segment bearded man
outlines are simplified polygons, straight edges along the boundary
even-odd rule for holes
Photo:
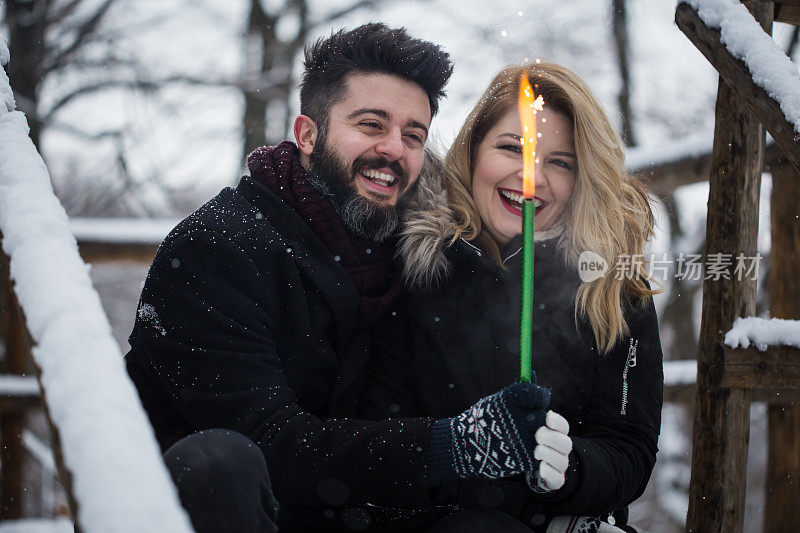
[[[334,529],[347,524],[367,524],[372,520],[357,504],[367,502],[416,507],[428,504],[423,452],[429,421],[372,423],[351,420],[369,352],[369,327],[382,318],[401,288],[401,273],[393,260],[398,212],[420,174],[429,126],[453,67],[442,48],[381,24],[368,24],[347,32],[341,31],[307,48],[301,90],[301,114],[294,123],[295,141],[257,149],[248,158],[249,172],[235,189],[226,189],[179,224],[161,245],[143,288],[126,362],[195,528],[199,531],[272,531],[278,521],[282,530]],[[403,474],[391,459],[404,457]],[[281,506],[280,518],[270,485]]]

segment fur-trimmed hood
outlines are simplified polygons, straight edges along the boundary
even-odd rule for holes
[[[444,248],[453,238],[457,229],[453,213],[448,206],[444,180],[443,163],[441,157],[431,150],[426,149],[424,162],[418,181],[417,190],[402,216],[399,244],[397,254],[402,261],[404,282],[408,286],[416,286],[435,287],[449,272],[448,262],[444,253]]]
[[[457,230],[457,226],[453,212],[448,205],[444,176],[444,166],[441,157],[431,150],[426,149],[424,163],[419,177],[418,188],[401,218],[400,240],[397,255],[402,261],[404,282],[407,287],[423,287],[427,289],[436,288],[449,273],[450,269],[445,250],[452,242]],[[548,240],[562,235],[566,232],[562,222],[553,227],[534,234],[534,241]],[[519,250],[504,250],[503,261],[517,254]],[[562,252],[566,245],[562,237],[557,243]],[[478,250],[471,242],[463,241],[469,246]]]

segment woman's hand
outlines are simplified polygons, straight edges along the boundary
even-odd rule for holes
[[[539,469],[529,473],[527,479],[529,485],[535,492],[547,492],[559,489],[564,485],[566,472],[569,462],[569,454],[572,449],[572,441],[569,435],[569,424],[565,418],[553,411],[548,411],[545,418],[545,424],[538,429],[535,434],[536,446],[534,450],[535,459],[540,460]]]
[[[538,464],[529,451],[537,449],[535,436],[541,427],[545,427],[550,396],[550,390],[531,383],[516,383],[480,400],[457,417],[438,420],[432,425],[429,450],[429,479],[432,485],[447,479],[474,477],[493,479],[511,476],[538,469]]]

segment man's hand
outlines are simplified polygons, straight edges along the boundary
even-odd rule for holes
[[[463,477],[501,478],[533,470],[538,467],[532,453],[536,445],[535,433],[545,425],[546,408],[549,404],[550,390],[530,383],[516,383],[492,395],[485,397],[457,417],[440,420],[434,423],[431,433],[429,462],[431,481],[435,483],[446,478]]]
[[[540,461],[539,468],[529,472],[526,477],[529,485],[535,492],[547,492],[560,489],[565,484],[565,475],[569,462],[569,454],[572,449],[572,441],[569,435],[569,425],[566,419],[554,411],[548,411],[545,420],[545,424],[538,429],[535,434],[536,446],[534,450],[534,458]]]

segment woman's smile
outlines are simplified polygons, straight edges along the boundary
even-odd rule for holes
[[[501,247],[521,232],[523,167],[520,137],[521,127],[517,110],[513,109],[506,113],[486,134],[477,146],[472,181],[472,192],[477,210],[486,229],[495,239]],[[577,158],[575,152],[571,119],[566,115],[553,109],[548,109],[546,103],[544,110],[538,113],[540,137],[536,149],[535,181],[536,231],[546,230],[557,222],[571,199],[577,172]]]
[[[518,216],[522,216],[522,204],[524,200],[524,196],[521,191],[502,188],[497,188],[498,195],[504,207],[512,213]],[[548,203],[535,196],[533,198],[536,214]]]

